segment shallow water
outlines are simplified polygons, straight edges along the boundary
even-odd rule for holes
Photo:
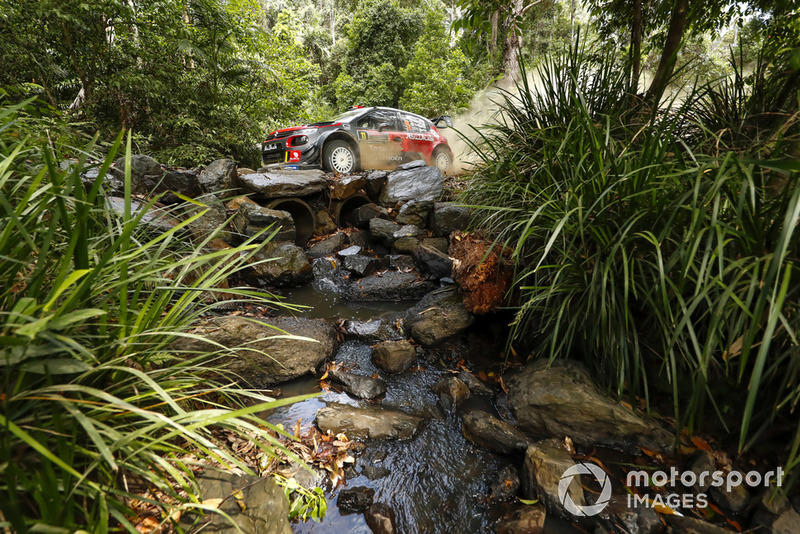
[[[493,454],[468,442],[462,435],[459,418],[442,410],[430,387],[447,373],[437,365],[420,362],[423,370],[385,377],[388,392],[380,404],[427,417],[416,436],[408,441],[386,440],[369,440],[365,452],[357,458],[355,469],[358,475],[337,488],[327,489],[328,513],[321,523],[310,522],[293,524],[293,531],[300,533],[371,533],[362,514],[341,515],[335,505],[340,489],[364,485],[375,490],[374,502],[386,503],[395,511],[398,533],[489,533],[495,516],[488,501],[489,487],[496,473],[507,464],[521,465],[521,459]],[[367,402],[329,389],[319,397],[276,410],[267,416],[270,421],[292,427],[300,418],[303,426],[313,424],[316,412],[329,401],[365,406]],[[371,375],[378,371],[370,360],[371,347],[363,342],[349,341],[342,345],[335,359],[340,364],[359,374]],[[282,396],[289,396],[311,392],[318,386],[314,377],[306,377],[281,385]],[[390,474],[377,480],[370,480],[360,472],[367,465],[389,468]],[[549,519],[545,531],[552,533],[578,532],[565,523]],[[494,410],[487,399],[475,398],[471,402],[483,409]]]
[[[300,287],[281,289],[278,294],[286,297],[285,302],[308,307],[296,312],[291,312],[295,315],[312,318],[319,318],[335,320],[339,318],[353,320],[366,320],[379,318],[384,315],[404,312],[409,308],[414,305],[415,301],[367,302],[352,302],[344,299],[334,291],[327,291],[317,288],[314,283]]]

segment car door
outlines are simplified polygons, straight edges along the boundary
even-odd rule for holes
[[[430,124],[422,118],[409,113],[401,112],[399,114],[402,128],[405,130],[403,144],[404,142],[403,150],[407,155],[409,159],[415,159],[419,157],[429,162],[434,139],[434,137],[431,131]]]
[[[403,137],[399,130],[397,112],[390,110],[379,109],[371,112],[358,119],[355,124],[356,128],[355,134],[358,141],[363,165],[367,168],[372,167],[385,167],[395,165],[402,159],[401,153],[403,146]]]

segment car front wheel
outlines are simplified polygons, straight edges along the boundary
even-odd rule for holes
[[[452,158],[450,154],[447,150],[443,149],[438,149],[433,156],[433,162],[436,167],[443,173],[450,171],[452,166]]]
[[[347,142],[336,140],[326,144],[323,151],[323,163],[326,171],[342,174],[347,174],[357,170],[357,157],[355,151]]]

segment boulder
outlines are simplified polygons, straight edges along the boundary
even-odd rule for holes
[[[338,251],[346,247],[347,243],[347,235],[342,232],[338,232],[330,236],[320,240],[313,244],[306,252],[307,256],[314,258],[318,258],[336,253]]]
[[[183,214],[183,218],[186,219],[195,215],[201,215],[196,219],[187,225],[196,241],[200,241],[204,240],[213,234],[217,237],[227,242],[231,242],[231,233],[229,229],[228,218],[224,203],[215,195],[211,194],[207,194],[195,199],[202,204],[186,204]]]
[[[430,229],[437,235],[446,236],[455,231],[467,230],[473,214],[469,208],[446,202],[437,202],[434,206],[431,217]]]
[[[462,431],[465,437],[473,443],[488,450],[505,454],[524,451],[530,443],[530,439],[518,429],[506,421],[501,420],[482,410],[470,410],[462,414]]]
[[[411,200],[403,205],[400,209],[396,218],[396,223],[403,225],[413,225],[420,228],[426,227],[429,216],[433,208],[434,203],[431,201],[419,201]]]
[[[400,340],[396,341],[387,341],[380,343],[374,347],[371,357],[372,362],[382,370],[388,373],[402,373],[415,364],[417,360],[416,349],[411,343],[406,340]]]
[[[544,532],[544,526],[546,518],[546,509],[542,504],[527,505],[522,504],[516,505],[497,520],[494,525],[493,529],[496,534],[539,534]]]
[[[368,343],[375,343],[383,341],[390,341],[402,339],[403,335],[399,330],[395,321],[391,321],[384,319],[376,319],[367,321],[349,320],[344,323],[344,327],[346,335],[351,336]]]
[[[521,482],[517,470],[511,466],[507,466],[498,472],[494,481],[490,486],[491,492],[491,497],[493,502],[502,502],[511,500],[515,498],[519,490]]]
[[[168,204],[174,204],[184,202],[178,195],[191,198],[195,198],[203,194],[203,190],[200,185],[197,174],[193,171],[189,170],[175,170],[166,172],[162,175],[146,175],[141,177],[138,183],[138,187],[142,194],[151,195],[156,195],[160,194],[159,201]]]
[[[344,432],[350,439],[409,439],[413,437],[423,419],[419,417],[397,410],[386,409],[376,405],[362,408],[336,403],[331,403],[326,407],[321,409],[317,412],[316,423],[322,432],[336,434]]]
[[[384,467],[380,466],[367,465],[363,467],[361,474],[365,476],[368,480],[377,480],[385,477],[392,473],[390,470]]]
[[[460,380],[455,377],[446,377],[435,383],[432,387],[432,391],[438,395],[440,402],[445,409],[449,411],[454,411],[467,400],[471,396],[469,388]]]
[[[337,500],[337,506],[340,512],[344,514],[361,513],[365,512],[372,504],[375,492],[372,488],[368,488],[363,486],[358,486],[348,489],[342,489],[339,493]]]
[[[394,255],[389,255],[389,266],[394,269],[401,271],[409,271],[415,268],[413,257],[409,255],[401,254]]]
[[[313,270],[302,248],[290,242],[268,242],[248,260],[248,266],[238,274],[247,284],[256,287],[279,287],[301,285],[313,278]]]
[[[131,184],[131,190],[133,194],[148,195],[150,190],[144,182],[153,183],[157,183],[161,178],[165,172],[161,165],[150,156],[142,155],[131,155],[131,170],[130,174]],[[113,165],[109,170],[109,174],[113,176],[116,180],[107,180],[115,190],[124,191],[125,158],[121,157],[114,161]]]
[[[169,231],[178,226],[181,222],[171,214],[171,211],[162,206],[151,206],[142,216],[139,223],[148,229],[158,233]],[[119,197],[111,196],[105,199],[106,206],[120,217],[124,216],[125,200]],[[134,217],[138,215],[139,211],[144,210],[147,204],[131,199],[131,216]]]
[[[392,236],[393,240],[397,240],[403,238],[411,237],[416,238],[420,232],[419,228],[413,225],[409,224],[396,229]]]
[[[345,217],[343,222],[357,228],[369,228],[371,220],[376,218],[383,219],[388,219],[389,217],[388,210],[373,203],[369,203],[360,206],[351,212]]]
[[[407,272],[389,271],[384,273],[372,275],[360,279],[347,286],[343,291],[344,298],[351,301],[398,301],[418,299],[433,290],[435,286],[431,282],[420,280],[414,272]]]
[[[194,339],[180,338],[174,343],[174,350],[191,353],[219,351],[219,345],[232,350],[225,352],[221,360],[225,366],[255,386],[281,383],[307,373],[313,373],[322,362],[333,356],[337,343],[336,330],[332,325],[321,319],[278,317],[267,320],[258,320],[237,316],[227,316],[213,319],[195,330],[196,334],[205,336],[211,343]],[[286,338],[288,334],[298,338]]]
[[[437,201],[443,192],[444,181],[441,171],[436,167],[425,166],[395,171],[388,175],[386,184],[383,189],[379,198],[381,204],[388,206],[393,206],[398,202],[404,202],[412,200],[421,201]]]
[[[395,168],[395,171],[409,170],[413,169],[417,169],[427,167],[427,163],[422,159],[413,160],[399,165]]]
[[[247,475],[239,475],[232,473],[222,473],[208,470],[196,477],[200,491],[199,502],[217,499],[222,501],[217,509],[222,513],[205,512],[195,527],[205,533],[225,533],[236,531],[245,534],[291,534],[292,530],[288,518],[289,513],[288,502],[283,491],[270,476],[264,478]],[[181,522],[187,530],[199,515],[192,513],[185,513]],[[233,527],[230,521],[220,513],[227,514],[238,528]],[[238,497],[231,498],[232,494]]]
[[[375,503],[369,507],[365,515],[365,519],[368,526],[373,534],[394,534],[397,532],[395,524],[395,515],[393,511],[388,505],[381,503]]]
[[[277,233],[272,237],[272,241],[295,241],[296,233],[294,220],[291,214],[285,211],[266,208],[243,196],[230,201],[225,205],[230,209],[236,205],[236,213],[233,219],[233,225],[237,232],[246,238],[257,236],[256,241],[261,242],[270,237],[277,229]]]
[[[441,237],[436,237],[432,238],[424,238],[420,240],[420,245],[430,247],[435,249],[445,254],[449,254],[449,239]]]
[[[342,261],[343,268],[360,277],[366,276],[379,270],[385,266],[385,262],[380,258],[358,255],[350,255],[344,257]]]
[[[737,514],[743,511],[748,505],[750,501],[750,496],[744,485],[732,486],[729,491],[724,487],[715,487],[711,485],[711,481],[707,478],[703,479],[704,484],[699,484],[700,476],[701,473],[712,473],[718,470],[713,456],[709,451],[699,450],[689,459],[688,469],[695,473],[698,477],[698,482],[696,486],[697,491],[701,493],[707,493],[713,502],[720,506],[726,512]],[[743,479],[745,473],[740,473]]]
[[[511,252],[508,246],[504,248],[474,234],[464,234],[454,231],[451,235],[449,254],[454,260],[453,277],[461,289],[464,303],[468,311],[475,314],[484,314],[494,311],[505,303],[507,293],[511,285],[513,274],[513,266],[510,260]]]
[[[342,258],[349,256],[358,255],[363,248],[357,245],[352,245],[348,247],[339,251],[336,255]]]
[[[563,475],[567,470],[576,464],[569,453],[558,440],[552,439],[538,442],[530,445],[525,452],[524,471],[522,483],[524,495],[528,499],[534,499],[538,498],[552,511],[558,511],[559,515],[567,517],[573,517],[564,507],[560,501],[558,487]],[[586,504],[581,483],[579,476],[574,476],[568,486],[567,493],[575,505],[581,506]]]
[[[429,273],[431,279],[438,280],[452,275],[453,263],[451,258],[447,254],[443,253],[435,248],[423,245],[419,245],[411,250],[412,255],[421,269]]]
[[[238,177],[243,188],[260,194],[267,198],[301,197],[317,193],[326,189],[328,184],[325,174],[319,170],[306,170],[302,171],[278,171],[250,174]]]
[[[418,247],[419,247],[420,241],[417,237],[402,237],[393,242],[393,248],[396,252],[408,254]]]
[[[666,453],[672,448],[673,436],[654,422],[607,398],[592,382],[585,368],[575,361],[555,360],[548,369],[547,359],[536,361],[525,366],[522,371],[507,380],[510,406],[516,414],[519,428],[531,435],[570,436],[576,445],[587,447],[603,446],[638,454],[642,448]]]
[[[451,286],[439,289],[428,294],[413,307],[408,310],[404,319],[404,330],[416,341],[425,346],[433,346],[464,331],[473,323],[474,319],[466,310],[462,302],[457,288]]]
[[[199,181],[206,192],[232,195],[237,183],[237,175],[236,163],[230,159],[218,159],[209,164],[200,174]]]
[[[384,171],[372,171],[366,177],[366,182],[364,189],[368,196],[373,200],[377,200],[379,197],[382,190],[386,183],[388,173]]]
[[[481,381],[468,371],[462,369],[458,375],[460,380],[466,384],[472,394],[486,396],[494,395],[492,389],[487,385]]]
[[[371,238],[388,245],[391,245],[395,240],[394,235],[401,227],[394,222],[379,218],[373,218],[369,220],[369,233]]]
[[[352,196],[365,186],[367,181],[366,178],[360,175],[351,175],[349,176],[340,177],[330,183],[330,197],[334,200],[342,200]]]
[[[364,399],[374,399],[386,393],[386,384],[381,380],[367,376],[350,373],[336,368],[333,368],[328,371],[329,376],[342,385],[344,390],[356,397]]]
[[[338,260],[331,256],[326,257],[317,258],[312,261],[312,270],[313,276],[316,280],[325,279],[333,275],[334,272],[339,268],[339,264]]]
[[[324,210],[318,210],[316,214],[316,219],[317,225],[315,233],[317,235],[326,235],[337,231],[338,227],[334,220],[328,212]]]

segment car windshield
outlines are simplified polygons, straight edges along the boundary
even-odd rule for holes
[[[367,111],[364,107],[359,109],[350,110],[335,117],[334,121],[342,121],[350,119],[359,115]]]

